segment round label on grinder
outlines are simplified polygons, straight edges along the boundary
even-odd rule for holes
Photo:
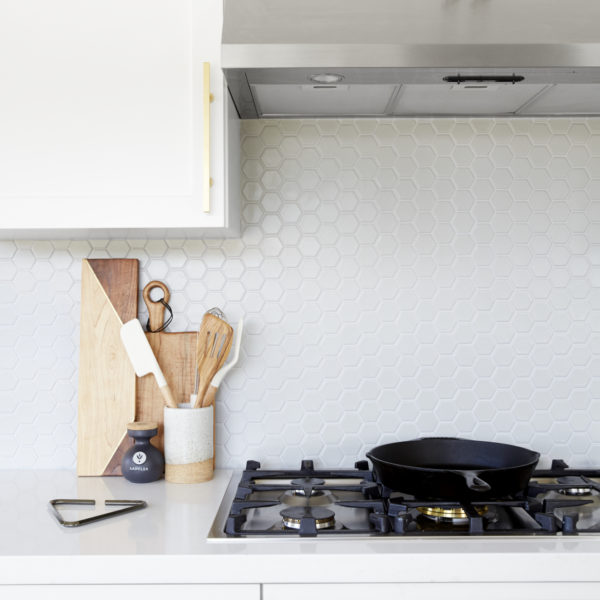
[[[143,452],[139,451],[135,452],[132,458],[133,462],[138,465],[141,465],[145,463],[147,459],[147,455]]]

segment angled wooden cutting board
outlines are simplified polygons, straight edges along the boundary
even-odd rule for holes
[[[138,259],[84,259],[82,265],[78,408],[77,472],[79,476],[109,475],[120,475],[122,455],[130,445],[126,432],[126,425],[135,419],[136,391],[136,376],[120,339],[119,333],[121,324],[137,317],[138,275]]]

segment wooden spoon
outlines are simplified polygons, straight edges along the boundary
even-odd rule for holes
[[[193,408],[208,406],[205,400],[207,390],[214,376],[224,363],[229,353],[233,338],[233,329],[228,323],[208,311],[204,316],[198,333],[197,352],[198,385],[196,401]]]

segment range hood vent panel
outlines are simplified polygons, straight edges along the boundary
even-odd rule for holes
[[[431,84],[407,85],[403,86],[396,105],[393,112],[394,116],[419,115],[427,114],[444,116],[451,115],[513,115],[522,107],[538,95],[547,86],[527,84],[491,84]]]
[[[296,116],[319,117],[385,117],[389,105],[393,98],[399,86],[389,85],[322,85],[310,84],[304,85],[282,84],[258,84],[252,86],[252,92],[257,106],[262,117],[292,117]]]
[[[559,84],[554,86],[525,107],[520,114],[525,115],[541,115],[545,114],[566,115],[583,115],[600,114],[600,84],[585,84],[573,85]]]

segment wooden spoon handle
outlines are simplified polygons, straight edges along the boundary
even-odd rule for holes
[[[219,388],[213,387],[215,386],[210,386],[207,391],[202,402],[202,407],[214,406],[217,390]]]
[[[143,290],[143,298],[149,313],[149,326],[150,330],[155,331],[159,329],[163,326],[164,322],[165,305],[159,300],[155,301],[151,299],[150,292],[155,288],[160,288],[163,292],[163,296],[162,300],[166,303],[168,303],[170,299],[170,292],[168,288],[162,281],[154,280],[146,285]]]

